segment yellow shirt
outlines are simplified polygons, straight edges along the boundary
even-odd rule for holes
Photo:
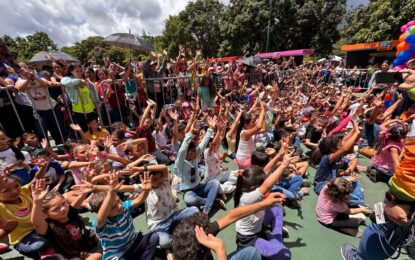
[[[90,131],[87,131],[85,134],[85,135],[89,141],[95,141],[99,139],[104,136],[104,137],[107,136],[109,137],[110,135],[107,129],[106,128],[102,128],[101,131],[93,132],[92,135]]]
[[[89,88],[86,86],[84,87],[80,87],[79,90],[78,102],[75,104],[74,102],[72,105],[72,111],[78,113],[90,113],[94,111],[95,106],[93,101],[91,95]]]
[[[33,226],[31,222],[32,199],[30,190],[28,185],[24,185],[21,189],[19,196],[21,203],[17,204],[7,204],[0,202],[0,217],[8,220],[17,221],[18,223],[17,227],[8,235],[10,244],[14,245],[18,243],[28,234],[33,230]]]

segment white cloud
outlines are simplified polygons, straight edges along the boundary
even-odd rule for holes
[[[171,15],[175,15],[185,8],[188,0],[110,0],[93,0],[89,1],[75,0],[13,0],[12,5],[11,2],[1,1],[0,6],[0,24],[2,24],[2,30],[1,34],[6,34],[13,37],[30,35],[36,31],[43,31],[48,33],[51,38],[61,46],[70,45],[87,37],[97,35],[106,36],[112,33],[119,32],[128,32],[129,28],[134,33],[141,34],[143,30],[153,35],[160,35],[164,27],[164,21]]]

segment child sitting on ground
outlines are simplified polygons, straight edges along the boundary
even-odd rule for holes
[[[173,247],[172,249],[175,260],[198,259],[205,259],[211,254],[205,244],[201,243],[198,239],[194,239],[198,236],[195,230],[196,227],[202,228],[204,233],[215,236],[222,230],[240,219],[264,210],[284,201],[284,195],[277,193],[270,193],[268,197],[261,201],[248,205],[235,208],[231,210],[214,222],[209,222],[208,218],[202,214],[195,214],[183,220],[173,231]],[[255,247],[249,246],[232,253],[229,259],[261,259],[261,255]],[[219,255],[217,255],[218,259],[221,259]],[[215,253],[219,253],[216,250]]]
[[[371,210],[367,208],[350,208],[347,204],[352,191],[351,182],[355,180],[351,177],[349,180],[342,178],[336,178],[329,181],[322,189],[319,196],[316,207],[316,213],[318,221],[323,225],[349,235],[359,237],[361,236],[362,232],[358,227],[365,222],[360,218],[350,218],[349,215],[361,213],[370,214]]]
[[[33,201],[31,195],[31,189],[29,184],[22,186],[20,180],[15,176],[8,176],[4,174],[0,174],[0,238],[5,235],[8,235],[9,243],[20,253],[25,256],[32,258],[38,258],[42,255],[43,256],[52,255],[54,250],[49,247],[47,240],[37,234],[30,220]],[[47,167],[47,163],[43,165],[39,165],[40,169],[36,174],[35,179],[43,178]]]
[[[89,201],[89,204],[92,210],[97,213],[97,218],[93,221],[93,226],[100,239],[101,245],[103,249],[103,259],[141,259],[148,260],[152,259],[159,241],[158,235],[152,232],[145,235],[140,233],[136,233],[131,215],[132,210],[144,202],[151,189],[151,179],[148,173],[144,173],[144,178],[140,176],[142,193],[133,200],[121,202],[118,197],[117,193],[122,185],[118,180],[119,176],[114,172],[109,175],[109,188],[107,192],[98,192],[93,194]]]
[[[41,179],[32,184],[31,187],[33,202],[33,207],[31,215],[31,221],[37,233],[48,240],[56,251],[64,256],[65,258],[72,259],[76,258],[90,260],[100,260],[102,251],[97,236],[92,232],[86,228],[82,218],[78,213],[76,209],[80,207],[81,203],[86,197],[87,193],[83,193],[70,205],[66,202],[63,196],[54,191],[48,192],[45,180]]]
[[[399,158],[403,145],[403,141],[408,131],[408,125],[389,121],[380,126],[381,131],[375,153],[371,160],[372,165],[369,169],[369,177],[372,177],[375,182],[379,179],[378,177],[389,180],[389,179],[394,173],[400,162]]]
[[[4,132],[0,130],[0,169],[9,174],[15,176],[19,178],[21,184],[24,185],[28,184],[31,180],[30,174],[24,166],[24,162],[25,158],[21,151],[15,147],[8,144],[8,138]]]

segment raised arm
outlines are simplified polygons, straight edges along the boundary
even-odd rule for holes
[[[277,203],[281,203],[285,200],[285,196],[283,194],[275,192],[276,193],[272,193],[262,201],[252,204],[237,207],[231,210],[226,214],[222,217],[217,220],[218,225],[220,230],[225,228],[240,219],[255,213],[273,206]]]
[[[43,200],[47,194],[48,192],[44,179],[40,179],[35,181],[35,182],[31,184],[31,189],[33,201],[33,207],[31,213],[31,221],[34,227],[34,228],[39,235],[46,235],[48,229],[48,225],[46,221],[43,216],[42,208],[42,204]]]
[[[244,140],[247,140],[252,136],[256,134],[262,129],[264,122],[266,108],[265,107],[265,103],[263,102],[261,102],[261,110],[259,118],[256,125],[252,128],[244,131],[241,136]]]
[[[110,173],[109,176],[109,185],[110,189],[108,190],[107,195],[104,200],[97,214],[97,219],[96,224],[97,228],[101,228],[105,225],[108,215],[110,212],[113,206],[114,201],[117,197],[117,192],[121,186],[122,184],[118,182],[118,175],[115,173]]]
[[[352,148],[354,144],[358,139],[360,135],[360,132],[358,124],[355,120],[352,120],[354,128],[342,139],[342,145],[340,149],[339,149],[335,152],[329,155],[329,162],[332,163],[338,159],[346,154]]]
[[[273,185],[275,185],[280,179],[282,175],[285,168],[289,165],[291,158],[291,157],[294,152],[293,150],[291,153],[285,155],[282,162],[276,170],[266,178],[262,185],[259,188],[259,192],[264,195],[271,191]]]
[[[239,122],[243,112],[244,111],[240,109],[238,112],[238,113],[230,128],[230,129],[227,134],[226,133],[227,138],[231,139],[236,132]]]

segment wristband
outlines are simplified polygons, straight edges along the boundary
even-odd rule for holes
[[[111,193],[117,193],[117,191],[112,189],[109,189],[108,192]]]
[[[145,172],[146,170],[147,172],[147,165],[145,165],[143,167]]]

